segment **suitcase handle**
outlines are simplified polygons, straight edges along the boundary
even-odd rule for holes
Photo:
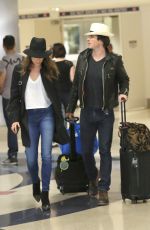
[[[72,117],[71,119],[67,117],[66,116],[65,121],[66,121],[70,123],[72,123],[73,121],[73,123],[78,121],[79,119],[79,117]]]
[[[71,160],[75,160],[77,157],[76,148],[76,144],[75,129],[75,124],[79,119],[79,117],[74,117],[70,119],[71,118],[66,117],[65,119],[68,123],[69,122],[70,139],[70,158]]]
[[[122,151],[125,151],[126,146],[125,139],[126,132],[127,128],[126,117],[126,108],[125,103],[126,101],[122,98],[120,105],[121,103],[121,120],[120,124],[121,124],[119,131],[120,131],[120,145],[122,149]]]
[[[126,102],[123,98],[121,101],[121,123],[122,127],[125,127],[126,125],[126,107],[125,102]]]

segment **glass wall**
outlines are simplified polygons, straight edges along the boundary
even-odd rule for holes
[[[101,22],[106,24],[110,27],[110,31],[116,35],[111,39],[111,44],[112,42],[114,52],[119,53],[121,53],[120,43],[119,28],[119,21],[118,16],[103,16],[101,17],[79,18],[73,19],[65,19],[62,21],[63,27],[62,32],[63,30],[63,38],[65,47],[67,51],[67,56],[75,62],[76,59],[79,53],[83,50],[87,48],[86,36],[84,34],[90,30],[90,27],[91,23],[96,22]]]

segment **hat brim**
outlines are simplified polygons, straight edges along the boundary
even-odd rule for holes
[[[84,34],[85,36],[92,35],[99,35],[103,36],[112,37],[114,36],[114,34],[109,32],[100,32],[96,31],[98,32],[89,32]]]
[[[37,51],[32,50],[28,49],[26,49],[22,52],[25,54],[31,57],[40,58],[44,58],[52,54],[52,51],[50,50],[42,52],[40,50],[39,52]]]

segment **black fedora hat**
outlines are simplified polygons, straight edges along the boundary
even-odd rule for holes
[[[33,37],[31,40],[29,48],[26,49],[22,52],[29,56],[39,58],[43,58],[48,56],[52,53],[51,52],[50,50],[46,51],[46,42],[44,38],[39,38]]]

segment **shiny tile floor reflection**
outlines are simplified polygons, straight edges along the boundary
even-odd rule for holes
[[[127,200],[125,204],[122,200],[120,192],[120,171],[119,156],[118,152],[119,148],[118,127],[120,118],[119,112],[116,110],[116,118],[112,151],[113,160],[112,175],[112,184],[109,193],[110,202],[109,206],[101,207],[97,207],[96,202],[97,201],[89,199],[86,193],[67,194],[63,195],[57,190],[56,184],[54,179],[54,175],[52,175],[50,194],[51,208],[51,213],[43,213],[41,210],[41,203],[36,203],[32,197],[32,190],[31,181],[27,171],[24,153],[24,149],[21,145],[21,142],[19,138],[20,147],[19,160],[19,165],[8,167],[0,165],[0,229],[26,230],[30,229],[43,230],[80,230],[84,229],[89,230],[134,230],[135,228],[138,230],[150,230],[150,200],[146,203],[131,204],[131,202]],[[144,123],[150,128],[150,110],[143,110],[139,111],[134,111],[126,114],[129,121],[134,121]],[[5,137],[6,131],[6,127],[0,127],[0,138],[1,146],[0,161],[6,158],[6,142]],[[53,148],[53,170],[56,165],[56,160],[60,152],[59,148]],[[95,156],[96,157],[97,165],[99,165],[99,156],[97,152]]]

